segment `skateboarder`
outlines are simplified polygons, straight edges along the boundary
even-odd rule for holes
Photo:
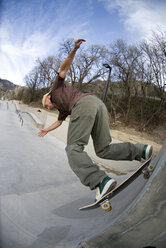
[[[66,73],[70,67],[76,53],[80,46],[86,40],[82,39],[77,39],[75,43],[74,47],[62,64],[59,73],[55,79],[51,91],[43,96],[42,102],[43,106],[49,109],[58,108],[59,114],[57,121],[47,128],[41,130],[38,134],[41,138],[49,132],[59,127],[68,115],[71,115],[68,131],[66,151],[71,168],[85,186],[89,186],[91,190],[96,189],[96,200],[100,199],[105,194],[116,186],[116,181],[108,176],[104,171],[99,169],[97,165],[93,163],[91,159],[84,150],[84,146],[88,144],[89,137],[92,136],[95,151],[97,156],[101,158],[113,160],[141,160],[142,158],[146,160],[152,154],[152,146],[138,143],[136,145],[129,142],[112,144],[111,140],[107,110],[103,102],[95,96],[87,93],[83,93],[70,86],[64,84]]]

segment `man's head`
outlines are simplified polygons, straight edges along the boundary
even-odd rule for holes
[[[52,103],[50,98],[51,98],[50,92],[48,92],[48,93],[44,95],[42,99],[42,103],[43,107],[44,107],[50,110],[54,108],[54,105]]]

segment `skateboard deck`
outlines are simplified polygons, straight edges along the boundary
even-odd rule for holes
[[[125,188],[132,182],[142,173],[144,174],[144,178],[147,179],[149,178],[154,169],[154,166],[150,163],[152,156],[152,154],[149,159],[148,159],[139,166],[137,170],[133,172],[130,176],[112,190],[106,194],[99,200],[90,204],[79,208],[79,210],[88,210],[97,208],[101,206],[103,210],[108,211],[109,211],[112,209],[109,200],[119,193]]]

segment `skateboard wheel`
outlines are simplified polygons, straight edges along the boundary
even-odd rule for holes
[[[107,202],[105,202],[101,204],[101,208],[105,211],[111,211],[112,208],[110,203],[109,202],[108,200]]]
[[[147,168],[149,172],[153,172],[154,170],[154,169],[153,165],[150,164]]]

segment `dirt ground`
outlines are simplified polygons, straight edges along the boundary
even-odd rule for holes
[[[141,142],[139,143],[149,144],[153,145],[154,152],[155,152],[159,151],[162,145],[163,141],[162,139],[162,141],[156,136],[152,134],[152,135],[146,132],[139,132],[133,129],[134,128],[119,126],[118,129],[111,129],[111,134],[112,138],[116,139],[123,142],[129,142],[127,141],[134,143]],[[165,134],[166,133],[162,134],[165,135]]]

